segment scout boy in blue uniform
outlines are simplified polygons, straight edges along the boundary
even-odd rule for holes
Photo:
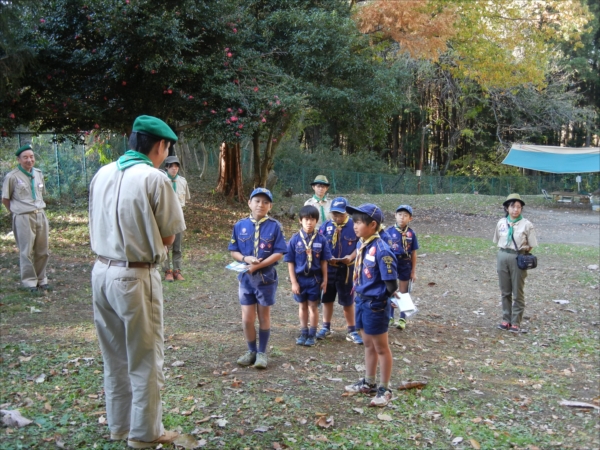
[[[346,212],[347,201],[343,196],[333,199],[331,206],[331,219],[324,223],[319,231],[327,240],[333,258],[328,263],[328,281],[327,288],[322,297],[323,311],[323,326],[316,335],[317,339],[321,340],[331,335],[331,322],[333,314],[334,304],[337,295],[339,304],[342,305],[347,327],[346,339],[356,344],[363,344],[363,340],[356,330],[354,300],[352,293],[352,277],[358,239],[354,231],[354,225],[352,220]]]
[[[286,251],[286,245],[281,224],[267,215],[272,207],[273,197],[269,190],[262,188],[257,188],[251,194],[248,204],[251,211],[250,217],[238,221],[234,226],[230,243],[228,249],[235,260],[249,264],[249,271],[239,274],[239,299],[242,310],[242,319],[244,332],[248,347],[248,351],[237,360],[238,365],[248,366],[253,364],[255,368],[265,369],[267,365],[267,358],[266,351],[270,334],[270,307],[275,304],[275,298],[278,281],[277,273],[275,267]],[[257,314],[259,323],[259,343],[257,348],[255,324]]]
[[[396,225],[390,227],[386,230],[388,237],[388,242],[397,259],[397,271],[399,283],[399,291],[402,293],[408,293],[409,280],[416,280],[417,251],[419,246],[416,234],[408,225],[412,220],[413,210],[410,205],[400,205],[396,211]],[[400,318],[395,324],[397,328],[404,329],[406,325],[405,315],[401,311]],[[393,323],[393,310],[389,321]]]
[[[353,276],[356,310],[356,325],[362,332],[365,349],[365,377],[356,383],[345,387],[346,392],[356,393],[377,394],[371,401],[371,406],[385,407],[391,399],[392,395],[389,385],[391,376],[393,360],[388,340],[388,330],[391,305],[389,298],[397,289],[397,275],[396,258],[388,245],[380,238],[378,231],[384,215],[378,206],[371,204],[364,204],[357,207],[347,206],[346,211],[353,216],[355,234],[360,238],[357,246],[355,268]],[[375,382],[378,363],[380,368],[380,382],[378,387]]]
[[[301,230],[290,239],[284,259],[287,263],[295,301],[299,303],[299,317],[301,329],[301,333],[296,341],[297,345],[311,346],[315,345],[316,333],[319,318],[318,307],[321,296],[321,291],[326,291],[328,279],[327,262],[332,258],[326,238],[317,232],[316,225],[320,215],[316,207],[308,205],[301,209],[299,215]]]

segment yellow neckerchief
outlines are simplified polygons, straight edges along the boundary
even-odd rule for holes
[[[33,168],[31,172],[26,171],[19,163],[18,168],[23,174],[24,174],[30,178],[31,186],[32,198],[35,202],[36,198],[35,183],[35,179],[33,170]]]
[[[320,209],[321,222],[326,222],[326,218],[324,209],[322,205],[321,206],[321,202],[327,202],[327,198],[326,194],[323,198],[319,198],[316,194],[312,196],[317,202]]]
[[[401,234],[402,240],[402,244],[404,251],[408,256],[409,252],[409,247],[408,242],[406,238],[406,236],[408,229],[408,223],[404,229],[401,229],[396,223],[395,227]]]
[[[267,216],[264,217],[258,221],[256,220],[251,216],[250,215],[250,220],[255,224],[254,243],[254,255],[257,259],[258,257],[259,244],[260,236],[260,225],[270,218]]]
[[[332,222],[336,227],[335,233],[334,234],[332,238],[332,250],[335,249],[337,243],[338,237],[338,235],[341,235],[342,228],[347,224],[349,220],[349,216],[347,214],[346,218],[342,224],[340,225],[333,221]]]
[[[359,250],[357,250],[356,263],[353,276],[353,282],[354,286],[358,285],[360,280],[360,273],[362,269],[363,259],[363,253],[368,244],[380,237],[379,233],[375,233],[375,234],[365,240],[364,241],[362,237],[360,240],[361,245]]]
[[[311,268],[313,259],[312,254],[312,245],[318,234],[316,231],[313,231],[312,237],[310,237],[308,245],[303,234],[306,234],[306,238],[310,236],[301,229],[299,232],[299,235],[305,247],[307,256],[307,265],[304,272],[307,274],[309,273]]]

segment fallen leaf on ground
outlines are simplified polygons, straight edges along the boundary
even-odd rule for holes
[[[481,417],[477,417],[473,419],[472,418],[472,422],[475,423],[479,423],[483,420],[482,419]]]
[[[262,425],[253,430],[254,432],[263,433],[269,431],[269,427],[264,425]]]
[[[391,421],[393,420],[391,416],[387,414],[378,414],[377,417],[379,420],[386,421]]]
[[[26,426],[32,423],[32,421],[22,416],[18,410],[0,410],[0,413],[4,415],[2,422],[8,427],[14,427],[12,426],[22,427]]]
[[[171,364],[172,367],[179,367],[184,366],[185,362],[183,361],[176,361]]]
[[[194,449],[200,447],[200,443],[196,439],[195,437],[189,434],[181,434],[172,442],[177,446],[182,447],[186,449]]]
[[[600,410],[600,406],[594,405],[594,404],[576,401],[570,401],[562,399],[559,403],[562,406],[574,407],[579,408],[592,408]]]
[[[353,408],[353,412],[354,411],[359,414],[363,414],[364,410],[361,408]]]
[[[220,419],[216,421],[216,422],[219,427],[223,428],[227,425],[228,421],[225,419]]]
[[[322,428],[329,428],[333,426],[334,424],[334,419],[331,415],[328,419],[324,416],[321,417],[319,417],[315,423],[318,426]]]
[[[33,355],[28,357],[20,356],[18,358],[21,363],[22,362],[27,362],[31,360],[33,356]]]
[[[208,416],[204,418],[196,421],[197,424],[208,422],[211,418],[212,417]]]
[[[481,447],[478,441],[472,438],[469,441],[471,445],[474,449],[479,450],[481,449]]]
[[[344,381],[340,378],[328,378],[330,377],[326,378],[328,380],[334,382],[339,382]]]
[[[452,440],[452,445],[457,445],[463,441],[463,437],[457,437]]]
[[[102,425],[106,423],[106,417],[102,415],[102,416],[99,417],[98,422],[98,423]]]
[[[50,412],[52,411],[52,407],[50,403],[48,402],[47,401],[44,405],[44,410]]]
[[[420,389],[428,385],[427,381],[412,381],[410,382],[403,382],[398,386],[397,387],[398,390],[415,389],[417,388]]]
[[[277,403],[284,403],[284,398],[282,397],[276,397],[274,401]]]
[[[55,435],[55,443],[58,448],[64,449],[66,448],[64,442],[62,441],[62,437],[59,435]]]

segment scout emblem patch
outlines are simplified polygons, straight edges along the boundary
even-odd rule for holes
[[[388,272],[388,273],[392,273],[391,266],[391,265],[393,262],[393,258],[390,256],[384,256],[382,259],[383,261],[386,265]]]

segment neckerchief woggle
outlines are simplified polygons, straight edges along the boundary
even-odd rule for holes
[[[406,238],[406,236],[408,229],[408,225],[403,229],[401,228],[397,225],[395,225],[395,229],[396,229],[401,233],[402,241],[402,246],[405,254],[409,255],[409,247],[408,242]]]
[[[154,167],[152,161],[145,155],[141,153],[134,150],[127,150],[117,161],[117,168],[121,171],[138,164],[146,164],[150,166],[150,167]]]
[[[299,232],[300,237],[305,247],[307,256],[307,265],[304,271],[306,275],[309,273],[312,266],[312,259],[313,261],[312,252],[312,245],[317,236],[318,232],[314,231],[308,243],[307,243],[303,233],[306,233],[301,229]],[[306,235],[307,239],[309,237],[307,233]]]
[[[31,173],[27,171],[19,164],[18,167],[19,170],[30,178],[31,186],[32,198],[35,202],[36,198],[35,183],[35,178],[33,172],[33,168]]]

